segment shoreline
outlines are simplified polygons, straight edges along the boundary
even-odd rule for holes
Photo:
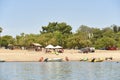
[[[40,57],[43,57],[43,60],[47,58],[62,58],[64,62],[65,60],[66,62],[66,57],[68,57],[69,61],[80,61],[80,59],[89,58],[87,59],[94,58],[100,58],[104,59],[107,58],[112,57],[112,60],[106,60],[109,61],[115,61],[120,62],[120,50],[111,51],[105,50],[97,50],[93,53],[86,53],[88,54],[84,53],[78,53],[78,50],[64,50],[64,53],[61,53],[58,55],[50,53],[45,53],[44,51],[38,52],[34,51],[22,50],[12,50],[0,49],[0,60],[4,60],[6,62],[40,62],[38,61],[42,58]],[[105,59],[104,61],[106,61]]]

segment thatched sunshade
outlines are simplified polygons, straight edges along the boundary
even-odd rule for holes
[[[8,44],[9,47],[14,45],[12,44]]]

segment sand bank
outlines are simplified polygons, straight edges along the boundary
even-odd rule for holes
[[[41,51],[37,52],[36,51],[20,50],[14,50],[0,49],[0,60],[11,61],[39,61],[42,56],[44,58],[42,59],[49,58],[62,58],[65,62],[65,57],[68,57],[70,61],[75,60],[80,60],[80,58],[102,58],[111,57],[114,59],[111,61],[120,61],[120,50],[113,51],[101,50],[97,50],[93,53],[84,54],[82,53],[78,53],[78,50],[64,50],[64,53],[61,53],[58,55],[50,53],[45,53],[45,51]]]

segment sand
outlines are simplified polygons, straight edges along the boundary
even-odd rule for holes
[[[49,58],[61,58],[65,61],[66,61],[65,57],[68,57],[69,61],[78,60],[80,60],[80,58],[104,58],[111,57],[114,59],[111,61],[120,61],[120,50],[114,50],[116,51],[112,50],[113,51],[105,50],[97,50],[93,53],[86,53],[88,54],[79,53],[78,50],[72,50],[74,49],[68,50],[64,50],[64,53],[61,53],[58,55],[50,53],[45,53],[44,49],[43,51],[37,51],[39,52],[34,51],[22,50],[12,50],[4,49],[0,49],[0,60],[11,61],[39,61],[42,56],[44,58],[42,59]]]

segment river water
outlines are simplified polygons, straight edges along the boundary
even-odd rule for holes
[[[76,62],[0,62],[0,80],[120,80],[120,62],[98,62],[94,63],[90,62],[80,62],[74,61]]]

